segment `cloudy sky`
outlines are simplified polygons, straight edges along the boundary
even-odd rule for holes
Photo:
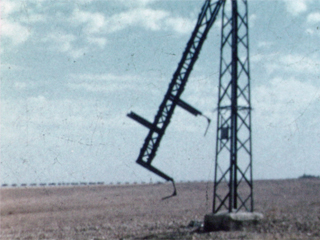
[[[182,54],[204,1],[188,0],[157,1],[149,0],[119,0],[115,1],[73,0],[66,1],[38,0],[1,0],[1,183],[20,183],[99,181],[110,182],[157,181],[161,179],[134,163],[148,130],[125,116],[128,112],[133,111],[152,121]],[[304,174],[320,175],[320,47],[320,5],[318,0],[251,0],[249,4],[250,28],[250,47],[252,99],[254,179],[279,178],[295,178]],[[203,112],[213,120],[206,137],[203,136],[206,127],[206,120],[177,108],[153,164],[177,180],[212,180],[215,151],[215,125],[217,100],[220,33],[220,16],[209,34],[183,94],[181,98]]]

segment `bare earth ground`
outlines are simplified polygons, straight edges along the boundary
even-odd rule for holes
[[[162,201],[161,198],[171,193],[173,186],[166,184],[83,186],[22,188],[4,188],[0,189],[1,197],[1,224],[0,239],[320,239],[320,179],[298,179],[296,180],[265,180],[255,181],[255,210],[264,214],[266,218],[259,224],[241,231],[229,232],[213,232],[209,233],[197,232],[195,228],[188,227],[189,221],[194,220],[203,221],[204,214],[211,212],[212,194],[212,183],[177,183],[178,196]]]

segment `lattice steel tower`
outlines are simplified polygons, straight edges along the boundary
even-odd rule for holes
[[[214,23],[219,12],[222,7],[222,20],[220,58],[219,97],[218,102],[217,133],[214,188],[213,213],[226,208],[229,212],[242,210],[253,211],[252,180],[251,128],[250,80],[249,61],[248,17],[246,0],[220,0],[216,1],[206,0],[201,10],[195,27],[172,79],[166,94],[152,123],[133,112],[129,113],[129,117],[139,122],[150,130],[141,149],[136,162],[166,180],[175,183],[173,179],[152,165],[154,157],[173,114],[175,107],[179,106],[195,115],[203,115],[200,111],[180,99],[186,85],[188,78],[197,59],[203,44],[210,29]],[[174,196],[176,191],[174,186]]]
[[[222,16],[220,69],[219,84],[219,94],[218,103],[216,153],[214,189],[213,212],[215,213],[225,207],[229,212],[242,210],[253,211],[252,160],[251,127],[250,77],[249,64],[249,51],[248,20],[247,1],[241,0],[236,1],[232,0],[230,5],[232,9],[227,9],[225,4],[223,7]],[[227,183],[228,192],[224,191]]]

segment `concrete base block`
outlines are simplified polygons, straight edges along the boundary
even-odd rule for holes
[[[223,230],[227,231],[240,230],[247,226],[256,224],[263,218],[263,214],[256,212],[230,212],[232,213],[225,211],[227,212],[221,212],[214,214],[212,213],[205,215],[204,222],[204,230],[207,231],[216,231]]]

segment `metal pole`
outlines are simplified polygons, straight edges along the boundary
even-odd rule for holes
[[[238,46],[237,42],[238,38],[237,7],[237,0],[232,0],[232,47],[231,45],[232,50],[231,55],[232,53],[232,71],[231,69],[232,84],[231,111],[231,169],[230,180],[232,196],[229,212],[231,212],[233,208],[237,210],[237,107],[237,103],[238,73],[237,67],[238,61]]]

